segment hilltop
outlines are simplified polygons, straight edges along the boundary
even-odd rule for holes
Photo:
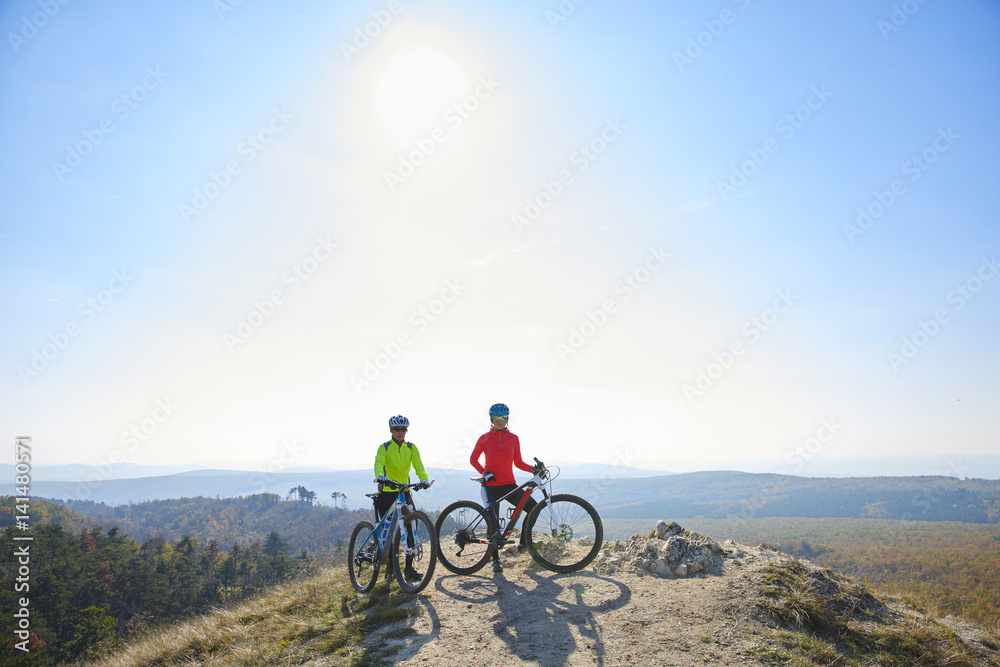
[[[884,596],[829,569],[764,548],[701,539],[715,554],[696,575],[678,576],[639,560],[649,538],[607,543],[595,565],[577,574],[559,575],[536,567],[529,557],[510,550],[504,554],[505,570],[497,575],[487,569],[471,577],[441,573],[420,596],[404,596],[395,584],[380,584],[370,596],[357,596],[346,583],[343,568],[326,570],[316,577],[278,588],[257,600],[176,626],[135,643],[119,655],[95,664],[103,667],[157,664],[266,665],[627,665],[642,664],[675,665],[933,665],[1000,666],[1000,636],[950,618],[934,618],[897,599]],[[633,563],[622,562],[621,554],[641,554]]]

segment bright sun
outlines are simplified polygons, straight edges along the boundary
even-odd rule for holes
[[[434,121],[442,118],[448,105],[460,101],[462,94],[468,89],[468,81],[461,71],[447,58],[437,51],[426,48],[401,52],[390,63],[378,82],[376,92],[376,111],[390,136],[401,146],[407,145],[422,134],[433,129]]]

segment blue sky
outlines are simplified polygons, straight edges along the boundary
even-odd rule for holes
[[[491,402],[507,401],[526,454],[551,462],[609,462],[668,470],[731,467],[754,460],[776,472],[806,473],[821,458],[993,455],[1000,443],[998,227],[995,209],[1000,13],[996,3],[847,2],[818,6],[786,2],[410,2],[273,4],[204,2],[163,7],[10,1],[0,9],[4,219],[0,223],[3,375],[0,437],[33,436],[35,463],[203,464],[267,469],[295,444],[294,466],[368,467],[391,414],[405,413],[428,465],[462,468]]]

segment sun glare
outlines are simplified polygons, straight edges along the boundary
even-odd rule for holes
[[[376,111],[391,138],[402,147],[426,132],[433,130],[434,122],[441,119],[450,104],[458,101],[468,88],[468,80],[460,70],[446,57],[437,51],[429,49],[404,51],[393,58],[378,82],[376,93]]]

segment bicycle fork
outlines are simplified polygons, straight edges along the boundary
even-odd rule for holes
[[[417,545],[412,526],[407,526],[406,517],[410,511],[409,507],[404,505],[401,509],[401,519],[402,525],[398,528],[401,532],[404,554],[408,556],[412,556],[416,555],[417,549]]]
[[[410,511],[408,505],[400,506],[399,517],[395,519],[388,532],[389,536],[394,535],[397,530],[401,533],[401,540],[403,547],[403,552],[406,556],[411,557],[417,554],[418,549],[412,527],[407,526],[405,519]],[[388,552],[392,549],[387,545],[383,562],[387,559]]]

